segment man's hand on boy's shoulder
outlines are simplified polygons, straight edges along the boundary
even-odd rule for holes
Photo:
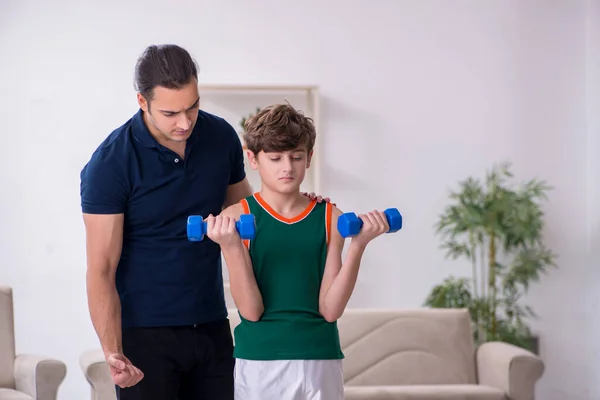
[[[327,197],[323,198],[321,195],[317,195],[313,192],[309,193],[305,192],[301,192],[301,194],[306,196],[310,198],[312,200],[316,199],[319,203],[323,202],[330,203],[335,206],[337,204],[335,203],[331,203],[331,201],[329,197]]]

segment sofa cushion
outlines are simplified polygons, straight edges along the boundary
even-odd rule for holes
[[[348,309],[338,322],[341,344],[346,357],[344,361],[344,375],[346,383],[353,386],[451,384],[475,384],[475,350],[472,337],[470,316],[467,310],[456,309],[376,310]]]
[[[34,400],[33,397],[15,390],[9,389],[0,388],[0,400]]]
[[[508,400],[503,392],[497,389],[489,387],[476,385],[409,385],[405,386],[345,386],[345,400],[453,400]]]

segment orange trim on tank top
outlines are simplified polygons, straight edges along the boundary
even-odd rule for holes
[[[242,199],[240,202],[243,208],[244,214],[250,214],[249,203],[248,205],[247,199]],[[250,240],[246,239],[244,241],[243,239],[243,244],[249,249]]]
[[[331,232],[332,226],[331,228],[332,214],[332,207],[331,203],[326,203],[326,212],[325,216],[326,216],[325,220],[326,228],[326,242],[328,246],[331,238]]]
[[[281,222],[289,224],[298,222],[302,220],[309,215],[316,205],[318,200],[313,199],[304,210],[298,215],[292,218],[288,218],[284,217],[275,211],[260,195],[258,192],[253,195],[261,207],[266,211],[273,217]]]

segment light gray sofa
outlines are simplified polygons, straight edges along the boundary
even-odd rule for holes
[[[64,362],[52,358],[31,354],[16,354],[15,349],[14,314],[12,287],[0,286],[0,400],[56,400],[59,387],[66,376],[67,368]],[[42,330],[38,330],[42,336]]]
[[[353,400],[534,400],[535,384],[544,371],[544,364],[538,356],[522,349],[500,342],[487,343],[477,348],[473,345],[470,316],[466,310],[455,309],[377,310],[359,309],[348,309],[338,322],[344,354],[345,399]],[[85,376],[91,386],[91,399],[96,400],[114,400],[116,394],[101,351],[95,349],[82,354],[80,361]],[[237,310],[232,308],[229,313],[232,329],[240,322]]]
[[[346,356],[344,366],[346,400],[431,400],[435,399],[454,400],[533,400],[537,381],[544,371],[544,364],[539,357],[523,349],[502,342],[489,342],[475,349],[471,332],[471,321],[468,311],[463,309],[370,310],[351,309],[338,321],[343,350]]]

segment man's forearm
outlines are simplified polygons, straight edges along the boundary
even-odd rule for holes
[[[87,286],[88,304],[91,320],[100,341],[102,349],[106,356],[117,352],[122,353],[121,317],[121,305],[114,281],[104,274],[100,273],[87,273]]]
[[[245,318],[251,321],[258,321],[264,310],[262,299],[252,268],[246,256],[241,240],[238,244],[222,248],[223,255],[228,268],[231,294],[241,315]]]
[[[340,270],[325,295],[321,307],[321,312],[325,319],[332,322],[338,319],[343,313],[354,289],[356,283],[362,256],[365,250],[365,246],[355,242],[351,242],[345,259]]]
[[[242,181],[228,187],[225,200],[222,209],[223,210],[232,205],[237,203],[246,197],[250,196],[254,193],[252,188],[247,178],[244,178]]]

